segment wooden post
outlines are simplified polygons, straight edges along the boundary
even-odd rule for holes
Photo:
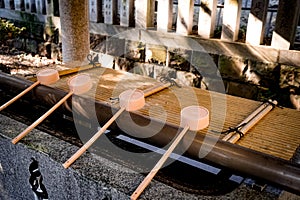
[[[104,0],[104,23],[109,24],[116,24],[117,14],[117,0]]]
[[[14,0],[14,4],[15,10],[22,11],[24,10],[24,0]]]
[[[129,27],[129,26],[133,27],[135,23],[134,20],[134,0],[124,0],[121,4],[121,8],[120,21],[120,25],[123,26]]]
[[[199,14],[198,27],[198,35],[206,39],[208,39],[212,37],[214,33],[216,19],[217,7],[217,0],[202,0],[201,3]]]
[[[246,42],[247,43],[254,45],[258,45],[262,44],[264,37],[265,28],[266,24],[266,20],[268,8],[269,0],[253,0],[252,3],[247,25]]]
[[[167,32],[167,31],[172,29],[173,8],[173,0],[162,0],[158,1],[157,19],[157,29],[158,31]]]
[[[25,12],[31,12],[31,0],[25,0]]]
[[[69,66],[72,67],[77,67],[76,64],[84,65],[87,64],[87,55],[89,54],[90,48],[89,31],[88,0],[60,0],[59,3],[61,27],[62,43],[62,47],[63,63],[75,63]]]
[[[300,6],[300,1],[298,0],[280,0],[276,19],[275,28],[273,32],[271,46],[275,48],[285,49],[288,50],[293,47],[295,38],[295,35],[298,23],[299,18]]]
[[[45,0],[37,0],[35,1],[36,7],[36,13],[39,14],[46,14],[46,7]]]
[[[242,4],[242,0],[225,0],[224,7],[223,15],[223,19],[222,30],[221,39],[227,41],[236,41],[238,38],[239,27],[240,21],[241,10]]]
[[[89,3],[89,11],[90,21],[93,22],[99,22],[103,21],[102,8],[102,0],[90,0]]]
[[[12,5],[10,0],[4,0],[5,9],[12,9],[13,7],[13,5]],[[13,3],[13,2],[12,1],[12,3]]]
[[[178,0],[178,9],[177,20],[176,33],[183,35],[187,35],[191,33],[192,31],[193,20],[194,6],[194,0]]]
[[[154,0],[136,0],[135,3],[135,10],[136,8],[135,15],[136,28],[140,28],[145,29],[149,27],[154,27]]]

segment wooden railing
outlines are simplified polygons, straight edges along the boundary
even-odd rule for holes
[[[102,23],[127,27],[133,27],[141,29],[147,29],[156,30],[162,32],[174,32],[181,35],[197,35],[202,38],[208,39],[217,37],[222,41],[227,41],[232,42],[241,41],[251,45],[269,45],[275,48],[288,50],[294,48],[300,10],[300,4],[299,0],[279,0],[278,8],[272,9],[271,14],[277,12],[277,17],[268,16],[268,12],[270,13],[269,0],[252,0],[251,6],[249,0],[224,0],[224,5],[218,5],[216,0],[201,0],[201,5],[199,0],[100,0],[88,0],[89,4],[90,22]],[[58,0],[0,0],[0,5],[2,8],[53,16],[59,16],[59,9]],[[249,10],[248,18],[246,26],[243,30],[245,34],[244,40],[238,37],[241,30],[240,22],[241,18],[242,7]],[[271,20],[275,20],[274,29],[270,31]],[[265,42],[266,35],[273,35],[269,39],[268,43]],[[220,31],[219,37],[216,33],[216,29]],[[250,5],[248,8],[244,5]]]

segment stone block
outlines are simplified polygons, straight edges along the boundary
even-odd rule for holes
[[[98,56],[99,54],[99,63],[101,63],[101,66],[107,68],[113,68],[114,66],[115,57],[110,55],[106,54],[99,53]]]
[[[168,58],[169,67],[179,70],[184,71],[188,71],[189,73],[191,69],[190,68],[191,63],[192,51],[190,50],[183,49],[179,48],[175,48],[170,47],[168,50],[169,60]]]
[[[216,55],[211,55],[205,52],[195,51],[193,51],[191,62],[192,66],[201,74],[203,75],[206,74],[213,76],[215,75],[219,75],[219,71],[216,63],[214,59],[216,59],[217,61],[218,56]]]
[[[186,86],[194,86],[194,80],[196,77],[196,75],[190,72],[178,71],[177,72],[177,78],[180,84]]]
[[[125,53],[125,39],[120,39],[116,37],[111,37],[107,39],[106,44],[106,53],[113,56],[123,57]]]
[[[134,67],[130,72],[141,75],[151,77],[155,79],[156,79],[162,76],[166,76],[172,78],[177,78],[177,74],[176,70],[163,66],[156,64],[143,63],[135,62],[134,65]]]
[[[102,53],[106,53],[106,39],[107,37],[103,35],[94,34],[90,34],[90,42],[91,42],[90,46],[91,50],[97,52]]]
[[[145,61],[148,62],[152,62],[161,64],[166,63],[167,57],[167,47],[158,45],[154,45],[146,44],[145,57]]]
[[[37,53],[38,49],[38,45],[36,41],[34,40],[26,40],[26,50],[32,53]]]
[[[224,82],[219,76],[218,78],[209,76],[204,76],[201,78],[200,87],[200,88],[205,89],[211,91],[213,91],[225,94],[226,93],[225,90]]]
[[[279,82],[280,88],[299,88],[300,86],[300,68],[298,67],[286,65],[281,65],[280,74],[280,80]]]
[[[223,78],[224,77],[229,77],[233,79],[243,79],[243,72],[247,64],[247,61],[242,58],[230,57],[221,55],[219,58],[218,65],[219,70]]]
[[[226,90],[227,94],[231,95],[245,98],[250,99],[256,99],[257,97],[258,90],[256,86],[244,83],[240,83],[228,81],[226,85],[227,85],[227,89]]]
[[[145,44],[136,41],[126,40],[125,45],[125,58],[132,60],[143,62],[145,61]]]
[[[243,72],[244,78],[245,76],[246,81],[265,87],[273,87],[277,84],[280,71],[279,69],[279,65],[278,63],[268,62],[261,62],[253,60],[248,60],[248,65]]]
[[[128,60],[125,58],[115,57],[115,58],[113,69],[117,70],[121,70],[126,71],[128,72],[133,70],[134,66],[134,62],[130,60]]]

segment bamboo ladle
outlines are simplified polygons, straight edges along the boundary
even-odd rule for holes
[[[154,167],[134,192],[131,196],[131,199],[133,200],[137,199],[144,190],[150,183],[156,174],[161,168],[167,159],[184,136],[188,130],[197,131],[206,128],[209,124],[209,112],[206,108],[199,106],[189,106],[184,108],[181,112],[181,124],[184,128],[178,135],[175,139],[174,141],[168,149]]]
[[[81,156],[106,130],[122,113],[124,111],[133,111],[141,109],[144,106],[145,102],[145,97],[147,97],[168,87],[172,84],[170,83],[162,84],[162,83],[143,91],[136,89],[132,90],[132,89],[122,92],[119,96],[119,100],[120,108],[100,130],[86,143],[74,154],[63,164],[64,168],[67,168]]]
[[[59,80],[59,74],[57,70],[53,69],[42,69],[36,73],[37,79],[37,81],[35,82],[13,98],[4,104],[0,107],[0,111],[1,111],[7,107],[20,98],[31,90],[35,87],[40,84],[47,85],[54,83]]]
[[[69,88],[70,90],[68,94],[66,95],[50,109],[39,118],[22,132],[12,140],[12,143],[15,144],[24,137],[33,129],[39,124],[53,112],[68,99],[71,95],[75,94],[77,95],[82,94],[86,92],[91,89],[92,85],[92,82],[89,75],[85,74],[81,74],[71,77],[68,82]]]

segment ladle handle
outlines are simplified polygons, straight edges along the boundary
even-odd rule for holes
[[[171,85],[171,83],[167,83],[165,84],[160,84],[154,85],[154,86],[147,89],[143,90],[144,94],[144,97],[147,97],[151,95],[167,88]]]
[[[71,157],[63,164],[64,168],[67,168],[81,156],[96,140],[103,134],[106,130],[120,115],[125,109],[125,107],[121,107],[118,111],[118,112],[113,115],[110,119],[110,120],[106,122],[106,123],[91,139],[86,143]]]
[[[15,144],[24,137],[33,129],[39,124],[53,112],[69,98],[73,93],[73,91],[71,91],[65,96],[50,109],[39,118],[33,123],[28,127],[21,133],[12,140],[12,143]]]
[[[145,178],[135,191],[131,196],[131,198],[132,200],[136,200],[147,186],[148,186],[153,178],[156,174],[161,168],[167,159],[184,136],[189,129],[189,126],[185,126],[184,128],[179,134],[171,145],[161,158],[150,172]]]
[[[1,111],[7,107],[21,97],[31,90],[39,84],[40,84],[40,81],[37,81],[35,82],[20,93],[10,100],[4,104],[0,107],[0,111]]]
[[[264,103],[262,104],[253,112],[242,121],[237,127],[239,127],[243,125],[243,124],[247,124],[248,123],[257,115],[262,111],[268,106],[268,103]],[[224,141],[228,141],[235,133],[236,132],[231,132],[229,133],[221,139]]]

